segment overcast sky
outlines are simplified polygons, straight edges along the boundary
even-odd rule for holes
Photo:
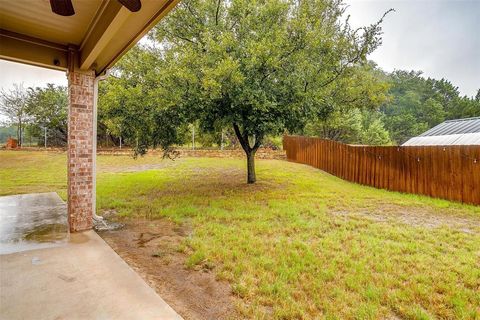
[[[425,75],[439,79],[446,78],[459,88],[460,92],[472,97],[480,86],[480,0],[427,0],[423,1],[411,0],[396,1],[374,0],[345,0],[349,7],[346,12],[351,15],[350,22],[355,27],[371,24],[376,21],[390,8],[394,8],[397,12],[390,13],[385,19],[383,26],[383,45],[369,57],[387,72],[395,69],[422,70]],[[23,82],[25,86],[44,86],[49,82],[61,85],[66,85],[66,76],[61,72],[43,69],[0,60],[0,88],[10,88],[15,83]]]
[[[383,45],[368,57],[373,60],[386,71],[391,71],[395,69],[418,70],[423,71],[425,76],[429,76],[437,79],[446,78],[459,88],[460,92],[469,96],[474,96],[480,87],[480,0],[449,0],[423,0],[384,1],[376,0],[345,0],[349,7],[346,12],[351,15],[350,22],[355,27],[371,24],[381,18],[382,14],[392,7],[395,11],[386,16],[383,25]]]

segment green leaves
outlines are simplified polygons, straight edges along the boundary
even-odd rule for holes
[[[371,51],[377,44],[375,27],[367,28],[362,32],[355,31],[340,21],[343,10],[338,1],[322,1],[296,2],[269,0],[262,1],[184,1],[156,28],[152,37],[163,49],[163,61],[166,66],[174,66],[166,84],[174,83],[181,86],[196,98],[184,104],[192,114],[194,119],[199,119],[204,128],[214,128],[216,122],[237,123],[248,136],[262,136],[282,133],[285,129],[302,127],[313,110],[322,107],[322,98],[328,95],[335,82],[346,76],[349,69],[362,60],[362,53]],[[187,79],[180,83],[174,79]]]
[[[26,111],[30,122],[29,131],[43,146],[44,141],[45,129],[47,134],[47,145],[60,146],[67,144],[67,124],[68,108],[67,87],[57,86],[48,83],[45,88],[35,87],[37,88],[28,88],[26,103],[27,104]]]
[[[123,104],[121,111],[105,98],[110,114],[120,114],[122,119],[134,114],[129,124],[136,129],[129,136],[153,146],[158,145],[165,149],[182,141],[180,132],[185,125],[196,122],[204,130],[215,131],[236,124],[237,137],[247,151],[255,152],[265,136],[282,134],[287,130],[292,131],[301,130],[308,120],[326,111],[331,112],[337,107],[337,94],[350,89],[341,95],[358,96],[367,91],[366,98],[359,99],[358,104],[381,99],[375,90],[367,90],[368,85],[352,86],[354,70],[365,60],[365,55],[379,45],[380,23],[355,31],[341,19],[345,6],[338,0],[287,1],[281,0],[248,1],[244,0],[184,0],[150,33],[151,48],[137,47],[120,62],[117,69],[118,79],[108,80],[117,97],[110,101]],[[126,104],[135,105],[134,110]]]

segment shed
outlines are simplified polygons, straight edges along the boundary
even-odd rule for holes
[[[9,137],[7,140],[5,147],[8,149],[16,149],[18,146],[18,140],[13,138]]]
[[[401,146],[417,146],[440,145],[480,145],[480,117],[475,117],[473,118],[468,118],[452,120],[448,120],[432,128],[420,135],[412,138],[406,142]]]

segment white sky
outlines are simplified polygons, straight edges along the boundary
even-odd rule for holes
[[[34,87],[38,86],[42,87],[49,83],[67,86],[67,81],[66,74],[60,71],[47,69],[3,60],[0,60],[0,87],[3,89],[10,89],[14,83],[23,83],[24,87]]]
[[[376,21],[390,8],[394,8],[397,12],[390,13],[386,18],[383,25],[383,45],[369,57],[376,62],[386,71],[391,71],[395,69],[422,70],[425,76],[430,76],[438,79],[446,78],[459,88],[460,92],[472,97],[480,86],[480,0],[425,0],[421,1],[411,0],[345,0],[349,7],[346,12],[351,15],[350,21],[354,27],[371,24]],[[48,83],[67,85],[66,77],[63,72],[51,70],[0,60],[0,88],[10,89],[14,83],[23,83],[25,87],[32,86],[44,86]]]
[[[354,27],[358,27],[376,22],[389,8],[394,8],[396,12],[390,13],[385,19],[383,25],[383,45],[368,57],[375,62],[386,71],[391,71],[395,69],[420,70],[424,72],[424,76],[429,76],[437,79],[446,78],[459,88],[460,93],[470,96],[474,96],[480,87],[480,0],[422,0],[385,1],[375,0],[344,0],[349,6],[347,13],[351,15],[350,22]]]

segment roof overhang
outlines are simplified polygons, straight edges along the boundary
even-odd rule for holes
[[[73,0],[76,14],[67,18],[51,13],[49,2],[44,0],[18,0],[14,1],[0,1],[0,58],[7,60],[60,70],[75,68],[83,70],[94,70],[99,75],[111,66],[173,8],[179,0],[143,0],[141,9],[137,12],[131,12],[123,6],[116,0]]]

